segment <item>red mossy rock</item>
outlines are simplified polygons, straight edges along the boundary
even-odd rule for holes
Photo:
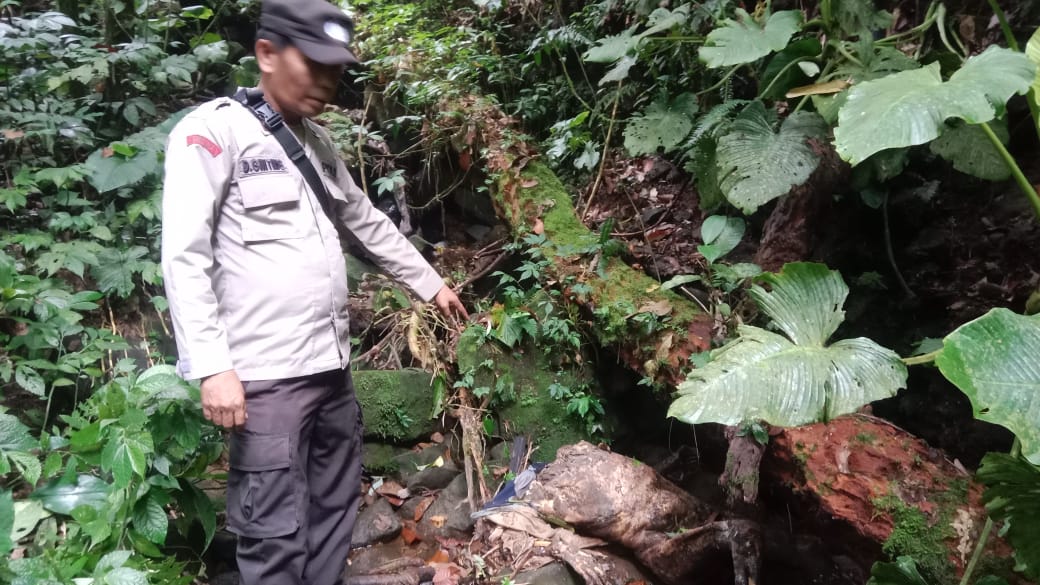
[[[893,555],[915,553],[914,557],[932,555],[932,559],[918,558],[918,563],[941,567],[951,575],[959,575],[969,559],[987,517],[981,502],[982,486],[974,482],[970,474],[918,438],[884,420],[865,415],[849,415],[824,423],[779,430],[770,440],[763,464],[763,480],[771,491],[791,495],[799,505],[790,507],[802,520],[820,524],[824,533],[831,532],[851,557],[867,566],[877,560],[884,560],[882,549]],[[985,556],[994,559],[1009,559],[995,564],[1010,567],[1011,548],[993,534]]]

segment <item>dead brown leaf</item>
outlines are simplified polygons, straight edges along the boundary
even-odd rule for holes
[[[526,189],[530,189],[539,185],[539,180],[532,178],[530,179],[526,179],[521,182],[521,186]]]
[[[102,149],[102,154],[104,158],[108,158],[111,157],[115,154],[113,148],[109,147],[106,147]]]
[[[644,304],[635,312],[638,313],[652,313],[660,317],[664,317],[672,313],[673,308],[671,304],[668,300],[660,300],[656,301],[651,301]]]
[[[435,568],[436,571],[433,580],[433,585],[457,585],[463,575],[462,569],[453,563],[447,563],[443,564],[438,564]]]
[[[21,138],[25,136],[25,132],[21,130],[15,129],[4,129],[0,131],[5,139],[12,140]]]
[[[532,228],[532,232],[536,235],[542,235],[544,232],[544,223],[541,218],[537,218],[534,222],[534,224]]]
[[[430,522],[434,527],[438,528],[442,528],[446,523],[447,517],[443,515],[435,515],[430,517]]]

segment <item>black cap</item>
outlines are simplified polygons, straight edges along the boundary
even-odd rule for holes
[[[349,48],[353,35],[353,22],[343,11],[325,0],[263,0],[260,21],[260,30],[273,32],[288,38],[290,42],[309,58],[322,64],[355,64],[359,62]]]

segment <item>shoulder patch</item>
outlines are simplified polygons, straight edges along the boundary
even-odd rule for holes
[[[216,157],[222,153],[222,148],[207,137],[198,134],[188,135],[186,140],[187,146],[195,145],[199,145],[209,152],[212,157]]]

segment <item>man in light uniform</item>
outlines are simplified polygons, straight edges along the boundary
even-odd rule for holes
[[[206,418],[232,430],[227,510],[228,528],[239,535],[238,560],[243,585],[331,585],[338,583],[347,556],[359,499],[361,463],[361,416],[350,379],[347,275],[338,229],[353,235],[386,272],[446,314],[467,315],[458,298],[417,251],[355,185],[325,130],[310,121],[333,96],[346,64],[358,62],[348,48],[353,24],[343,12],[323,0],[265,0],[255,50],[265,99],[288,123],[327,189],[331,202],[329,215],[279,142],[244,105],[225,97],[203,104],[176,125],[168,140],[163,201],[162,264],[179,354],[178,370],[186,379],[201,379],[201,399]]]

